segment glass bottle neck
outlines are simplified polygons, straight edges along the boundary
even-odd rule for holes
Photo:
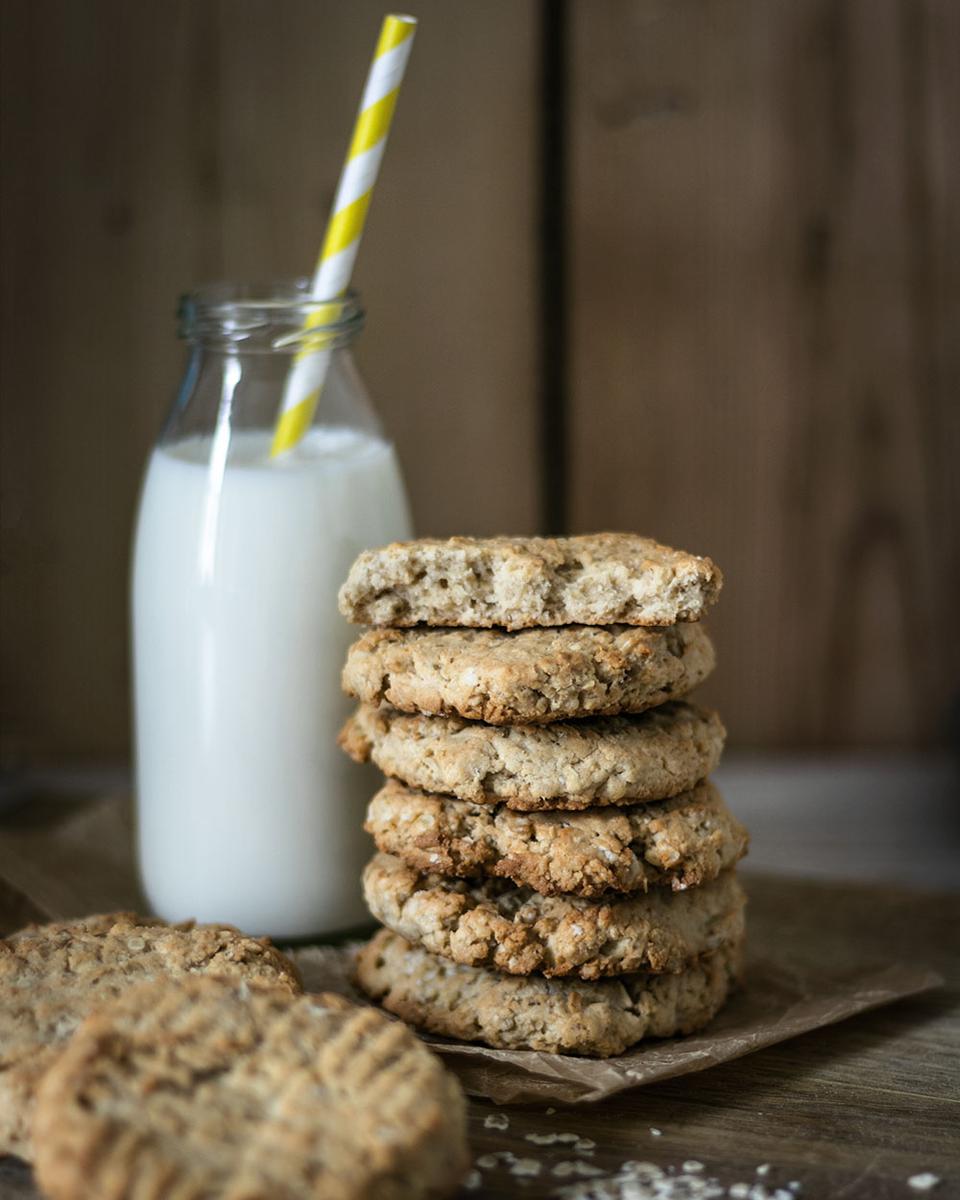
[[[363,311],[355,293],[329,302],[312,299],[306,292],[307,280],[257,285],[218,284],[183,296],[178,312],[180,336],[189,344],[187,365],[177,398],[159,441],[166,447],[189,439],[204,446],[214,438],[230,440],[235,432],[244,431],[244,441],[268,438],[275,432],[281,412],[289,408],[294,391],[310,398],[311,419],[304,429],[349,430],[381,437],[380,426],[352,358],[351,345],[363,325]],[[310,379],[310,363],[320,368]]]
[[[297,279],[248,284],[219,283],[202,288],[182,296],[178,309],[178,332],[184,340],[210,349],[236,353],[292,355],[322,348],[336,349],[350,345],[363,327],[364,315],[357,293],[348,292],[343,297],[320,301],[308,295],[308,280]]]

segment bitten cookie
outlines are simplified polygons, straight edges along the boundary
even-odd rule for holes
[[[265,939],[249,937],[228,926],[168,925],[161,921],[125,913],[113,913],[70,922],[30,927],[0,942],[0,1151],[30,1158],[29,1128],[35,1092],[40,1080],[81,1021],[97,1007],[137,983],[154,979],[207,973],[270,984],[294,994],[302,990],[295,967]]]
[[[657,888],[644,894],[593,900],[566,895],[549,897],[500,879],[462,880],[418,872],[393,856],[379,852],[363,872],[366,903],[377,920],[412,943],[464,965],[489,967],[518,976],[538,972],[548,976],[577,976],[588,979],[637,971],[676,972],[698,956],[739,940],[743,931],[745,898],[732,870],[699,888],[677,893]]]
[[[87,1018],[45,1077],[39,1092],[34,1123],[37,1180],[50,1200],[100,1200],[104,1197],[165,1197],[194,1200],[216,1197],[276,1197],[285,1200],[416,1200],[452,1193],[468,1166],[463,1096],[454,1078],[410,1030],[373,1009],[330,995],[293,996],[275,989],[211,978],[153,983],[129,991]]]
[[[668,798],[691,789],[717,766],[723,749],[725,730],[717,714],[689,703],[675,702],[636,716],[602,717],[546,725],[492,726],[455,717],[431,717],[401,713],[363,703],[341,731],[340,744],[357,763],[371,759],[386,774],[424,791],[452,795],[477,804],[504,804],[509,808],[524,811],[543,809],[575,810],[604,805],[627,805]]]
[[[551,980],[538,976],[514,977],[475,967],[460,966],[408,943],[398,935],[382,929],[357,955],[357,980],[365,992],[403,1020],[435,1034],[496,1047],[598,1057],[616,1056],[642,1039],[692,1033],[706,1025],[722,1007],[738,976],[742,952],[741,942],[721,948],[672,975],[636,974],[589,983],[578,980]]]
[[[687,623],[663,629],[576,626],[562,629],[534,629],[511,633],[500,630],[433,629],[368,631],[350,647],[342,678],[344,690],[361,701],[376,705],[383,703],[403,712],[459,717],[495,725],[540,724],[575,718],[640,712],[685,695],[708,676],[715,666],[715,650],[703,626]]]
[[[735,865],[747,850],[748,832],[729,812],[716,788],[708,782],[667,801],[618,810],[591,809],[579,812],[515,812],[503,807],[483,806],[410,789],[392,780],[371,800],[365,826],[380,850],[393,855],[417,870],[462,877],[490,876],[507,878],[544,895],[568,894],[596,898],[607,892],[645,891],[651,886],[666,886],[678,891],[704,884]]]
[[[575,624],[604,625],[619,623],[641,626],[664,625],[699,619],[716,599],[722,585],[722,574],[710,559],[685,553],[631,533],[603,533],[566,538],[452,538],[446,541],[427,539],[393,544],[360,554],[339,594],[341,612],[355,623],[401,627],[422,624],[440,626],[521,628]]]

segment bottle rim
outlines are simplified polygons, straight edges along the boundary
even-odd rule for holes
[[[351,288],[340,297],[324,300],[310,296],[310,280],[307,276],[244,282],[221,281],[203,285],[181,295],[177,310],[178,335],[189,342],[228,346],[259,352],[295,353],[322,347],[333,348],[348,344],[362,330],[365,315],[357,292]]]

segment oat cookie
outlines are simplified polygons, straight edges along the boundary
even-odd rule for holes
[[[639,715],[594,718],[543,725],[492,726],[455,717],[428,717],[362,703],[340,734],[340,744],[357,763],[372,759],[384,773],[420,790],[451,795],[479,804],[503,804],[520,811],[543,809],[574,810],[603,805],[627,805],[668,798],[692,788],[716,767],[722,752],[726,732],[716,713],[685,702],[673,702]]]
[[[503,807],[477,805],[408,788],[391,780],[370,802],[365,827],[381,851],[394,855],[414,869],[461,877],[491,876],[506,878],[544,895],[566,894],[596,898],[607,892],[645,891],[651,886],[666,886],[678,891],[703,884],[736,864],[747,850],[748,832],[729,812],[716,788],[708,782],[669,800],[615,811],[594,809],[578,812],[516,812]]]
[[[640,626],[661,625],[699,619],[715,601],[722,584],[722,574],[710,559],[678,551],[645,537],[621,532],[562,538],[457,538],[396,543],[362,553],[352,566],[339,598],[341,612],[353,622],[382,626],[407,627],[421,623],[436,626],[523,628],[575,624],[602,625],[621,623]]]
[[[732,870],[701,887],[679,893],[659,888],[645,893],[591,900],[568,895],[548,897],[501,879],[462,880],[418,872],[393,856],[378,852],[364,871],[364,895],[374,916],[389,929],[432,952],[466,965],[492,967],[515,976],[538,972],[548,976],[574,975],[587,979],[637,971],[676,972],[693,959],[739,939],[743,931],[745,898]]]
[[[130,913],[112,913],[65,923],[29,927],[0,942],[0,1151],[30,1157],[29,1126],[34,1094],[41,1078],[77,1026],[92,1010],[132,985],[156,978],[204,973],[227,975],[281,987],[293,994],[301,990],[296,968],[266,940],[247,936],[228,926],[172,925]]]
[[[464,1101],[457,1082],[407,1028],[371,1008],[331,995],[293,996],[270,987],[205,978],[151,983],[130,990],[86,1019],[42,1083],[34,1121],[37,1179],[50,1200],[99,1200],[103,1197],[166,1197],[187,1200],[269,1197],[279,1200],[414,1200],[451,1194],[468,1166]]]
[[[382,929],[359,953],[357,961],[357,981],[370,996],[408,1023],[439,1035],[505,1049],[522,1049],[596,1057],[616,1056],[643,1038],[689,1034],[705,1026],[721,1008],[739,973],[742,949],[736,942],[700,959],[675,974],[638,974],[594,982],[506,976],[481,968],[461,966],[409,944],[398,935]]]
[[[580,626],[522,631],[435,629],[369,631],[350,647],[342,678],[344,690],[361,701],[378,705],[384,703],[402,712],[457,716],[496,725],[555,722],[573,718],[640,712],[686,695],[713,671],[716,652],[702,625],[684,624],[662,629],[636,629],[626,626],[598,627]]]

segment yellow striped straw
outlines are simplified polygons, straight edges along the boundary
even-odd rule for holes
[[[414,17],[392,14],[385,17],[367,78],[351,142],[341,173],[333,207],[314,274],[311,295],[320,301],[342,296],[349,284],[373,190],[378,173],[417,23]],[[288,377],[271,448],[271,457],[277,457],[297,445],[311,424],[322,391],[333,353],[332,349],[306,347],[297,353]],[[322,308],[305,322],[305,331],[323,324],[327,315]]]

